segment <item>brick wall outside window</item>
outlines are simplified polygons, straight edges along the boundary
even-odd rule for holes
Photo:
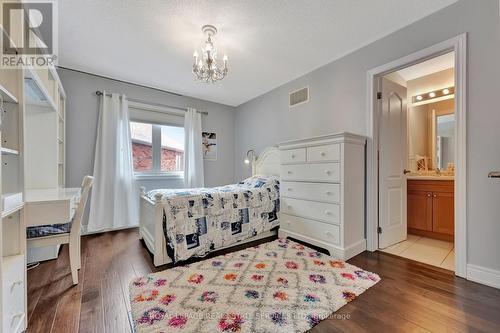
[[[134,170],[136,171],[143,172],[152,170],[152,147],[147,144],[132,142]],[[183,169],[183,158],[184,152],[171,149],[167,147],[162,147],[161,156],[161,171],[178,171]]]

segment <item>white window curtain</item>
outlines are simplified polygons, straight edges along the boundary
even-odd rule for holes
[[[96,145],[94,168],[94,183],[91,200],[89,221],[86,232],[95,232],[126,228],[138,225],[138,193],[134,178],[132,150],[130,133],[128,104],[125,96],[113,93],[110,98],[104,91],[101,97],[100,111]]]
[[[185,186],[188,188],[197,188],[204,187],[204,178],[203,155],[202,137],[201,114],[197,112],[197,110],[193,108],[188,108],[187,112],[186,112],[184,121],[185,139],[185,148],[184,171]]]

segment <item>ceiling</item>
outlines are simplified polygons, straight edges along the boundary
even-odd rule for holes
[[[455,2],[457,0],[297,0],[293,1],[275,0],[190,0],[176,1],[154,0],[145,1],[131,0],[60,0],[59,51],[59,65],[65,67],[84,71],[229,105],[236,106],[376,40]],[[215,39],[219,53],[227,53],[229,60],[229,73],[227,78],[215,85],[195,82],[191,71],[193,51],[201,46],[204,37],[201,32],[201,25],[212,24],[220,30]]]
[[[454,51],[446,54],[428,60],[414,65],[397,71],[398,74],[406,81],[414,80],[418,78],[454,67]]]

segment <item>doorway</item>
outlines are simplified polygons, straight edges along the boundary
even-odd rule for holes
[[[378,130],[379,210],[379,250],[388,253],[454,271],[454,174],[455,166],[454,137],[454,53],[453,51],[378,77],[379,97]]]
[[[367,72],[368,96],[368,119],[369,137],[367,149],[367,248],[372,251],[393,245],[398,242],[404,241],[408,232],[408,210],[422,211],[421,207],[415,210],[413,196],[408,206],[408,178],[412,166],[418,165],[418,170],[422,170],[437,172],[435,165],[440,165],[439,171],[453,172],[452,197],[440,196],[440,188],[429,191],[431,201],[437,195],[436,208],[452,202],[453,220],[453,240],[455,274],[466,278],[466,190],[465,135],[466,121],[465,117],[466,95],[465,75],[466,57],[466,35],[464,34],[371,70]],[[426,155],[410,156],[409,152],[412,147],[408,145],[408,115],[406,111],[408,105],[419,106],[433,102],[442,102],[446,98],[453,100],[454,122],[453,161],[449,164],[443,161],[443,151],[438,148],[438,138],[428,144],[432,148],[426,151]],[[448,87],[441,87],[414,95],[408,94],[408,90],[399,90],[390,84],[405,86],[393,78],[385,86],[391,88],[384,91],[384,76],[450,53],[452,52],[454,73],[453,84]],[[383,105],[379,99],[386,92],[386,110],[391,110],[391,116],[379,117]],[[432,229],[432,219],[420,223],[429,223],[431,229],[446,234],[446,230],[439,225]],[[445,122],[450,119],[434,119],[435,125]],[[441,213],[430,210],[426,214],[437,216]],[[410,228],[415,220],[410,216]],[[448,97],[440,99],[445,92]],[[379,167],[380,159],[385,163]],[[424,234],[416,236],[427,238]],[[391,129],[388,136],[386,130]],[[378,150],[381,145],[385,148]],[[452,95],[449,88],[453,89]]]

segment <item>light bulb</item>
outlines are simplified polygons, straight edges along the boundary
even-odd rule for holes
[[[227,55],[224,55],[223,57],[223,61],[226,62],[228,61],[228,59]]]
[[[429,97],[432,98],[433,98],[437,95],[433,92],[431,92],[430,94],[429,92]]]
[[[450,90],[449,92],[449,89],[444,89],[443,88],[442,93],[445,95],[449,94]]]
[[[419,101],[420,101],[424,98],[420,95],[419,95],[415,98]]]
[[[198,52],[196,51],[194,51],[193,56],[195,59],[198,58]]]
[[[250,164],[250,162],[248,158],[247,157],[244,161],[245,164]]]

